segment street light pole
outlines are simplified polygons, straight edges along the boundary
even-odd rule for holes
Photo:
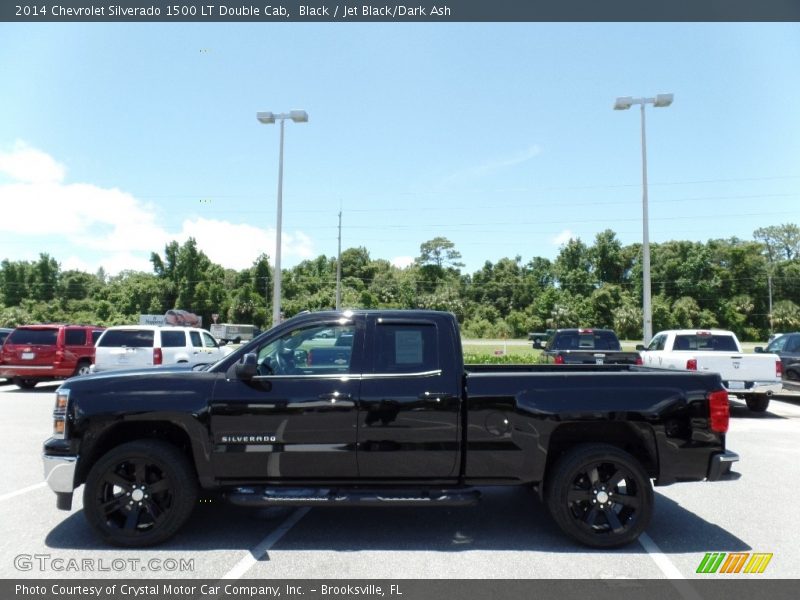
[[[652,104],[656,107],[667,107],[673,102],[673,94],[659,94],[654,98],[642,98],[622,97],[615,99],[614,110],[627,110],[634,104],[640,104],[641,124],[642,176],[643,185],[642,200],[643,228],[642,267],[643,279],[643,342],[646,346],[650,342],[653,333],[652,322],[651,277],[649,230],[649,219],[647,169],[645,113],[645,104]]]
[[[276,242],[274,265],[273,310],[272,323],[273,327],[280,323],[281,307],[281,289],[282,281],[281,258],[282,224],[282,198],[283,176],[284,132],[284,123],[287,118],[297,123],[303,123],[308,121],[308,114],[302,110],[293,110],[288,113],[275,114],[270,112],[257,112],[257,119],[263,124],[274,124],[276,120],[280,121],[279,169],[278,174],[277,205]]]

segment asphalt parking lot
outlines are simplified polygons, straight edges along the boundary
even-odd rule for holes
[[[153,578],[254,579],[349,578],[413,579],[524,578],[573,579],[600,578],[699,578],[696,569],[707,552],[772,553],[773,557],[761,577],[794,579],[800,572],[800,546],[797,542],[797,482],[800,478],[800,394],[773,400],[767,413],[755,415],[734,399],[728,446],[742,457],[737,467],[743,478],[733,482],[679,484],[656,489],[656,511],[649,529],[639,542],[617,551],[594,551],[576,545],[559,532],[533,491],[525,488],[485,489],[483,501],[475,507],[418,509],[408,508],[275,508],[253,511],[231,507],[212,498],[198,505],[189,525],[167,544],[151,549],[131,551],[105,547],[94,538],[83,519],[79,489],[71,513],[56,510],[54,494],[42,483],[41,444],[49,435],[55,385],[41,385],[31,392],[0,385],[0,438],[5,449],[0,490],[0,578]]]

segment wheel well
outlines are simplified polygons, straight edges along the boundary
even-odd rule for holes
[[[658,463],[656,446],[652,431],[649,427],[632,423],[614,422],[599,422],[597,423],[572,423],[563,425],[556,429],[551,436],[548,450],[545,474],[545,481],[552,467],[563,455],[576,446],[594,443],[612,445],[626,452],[638,460],[651,478],[658,478]]]
[[[186,431],[172,423],[155,421],[124,422],[110,427],[91,447],[86,455],[81,456],[76,477],[76,485],[84,482],[92,466],[104,455],[112,449],[127,442],[149,439],[155,439],[166,442],[178,448],[189,460],[190,464],[194,465],[190,438]]]

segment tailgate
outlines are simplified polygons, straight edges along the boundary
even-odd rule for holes
[[[696,353],[698,371],[718,372],[724,381],[728,382],[728,390],[744,389],[744,382],[780,380],[776,373],[776,361],[774,356],[766,355],[735,353]]]

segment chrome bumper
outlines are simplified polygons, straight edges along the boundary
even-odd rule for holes
[[[59,456],[43,455],[45,481],[54,492],[59,493],[72,493],[74,489],[74,482],[75,474],[78,458],[77,456]]]
[[[729,393],[736,395],[750,394],[772,396],[772,395],[781,393],[783,389],[783,383],[780,381],[776,382],[772,381],[760,381],[748,382],[744,385],[749,385],[749,387],[742,388],[728,387],[728,383],[723,380],[723,384]]]

